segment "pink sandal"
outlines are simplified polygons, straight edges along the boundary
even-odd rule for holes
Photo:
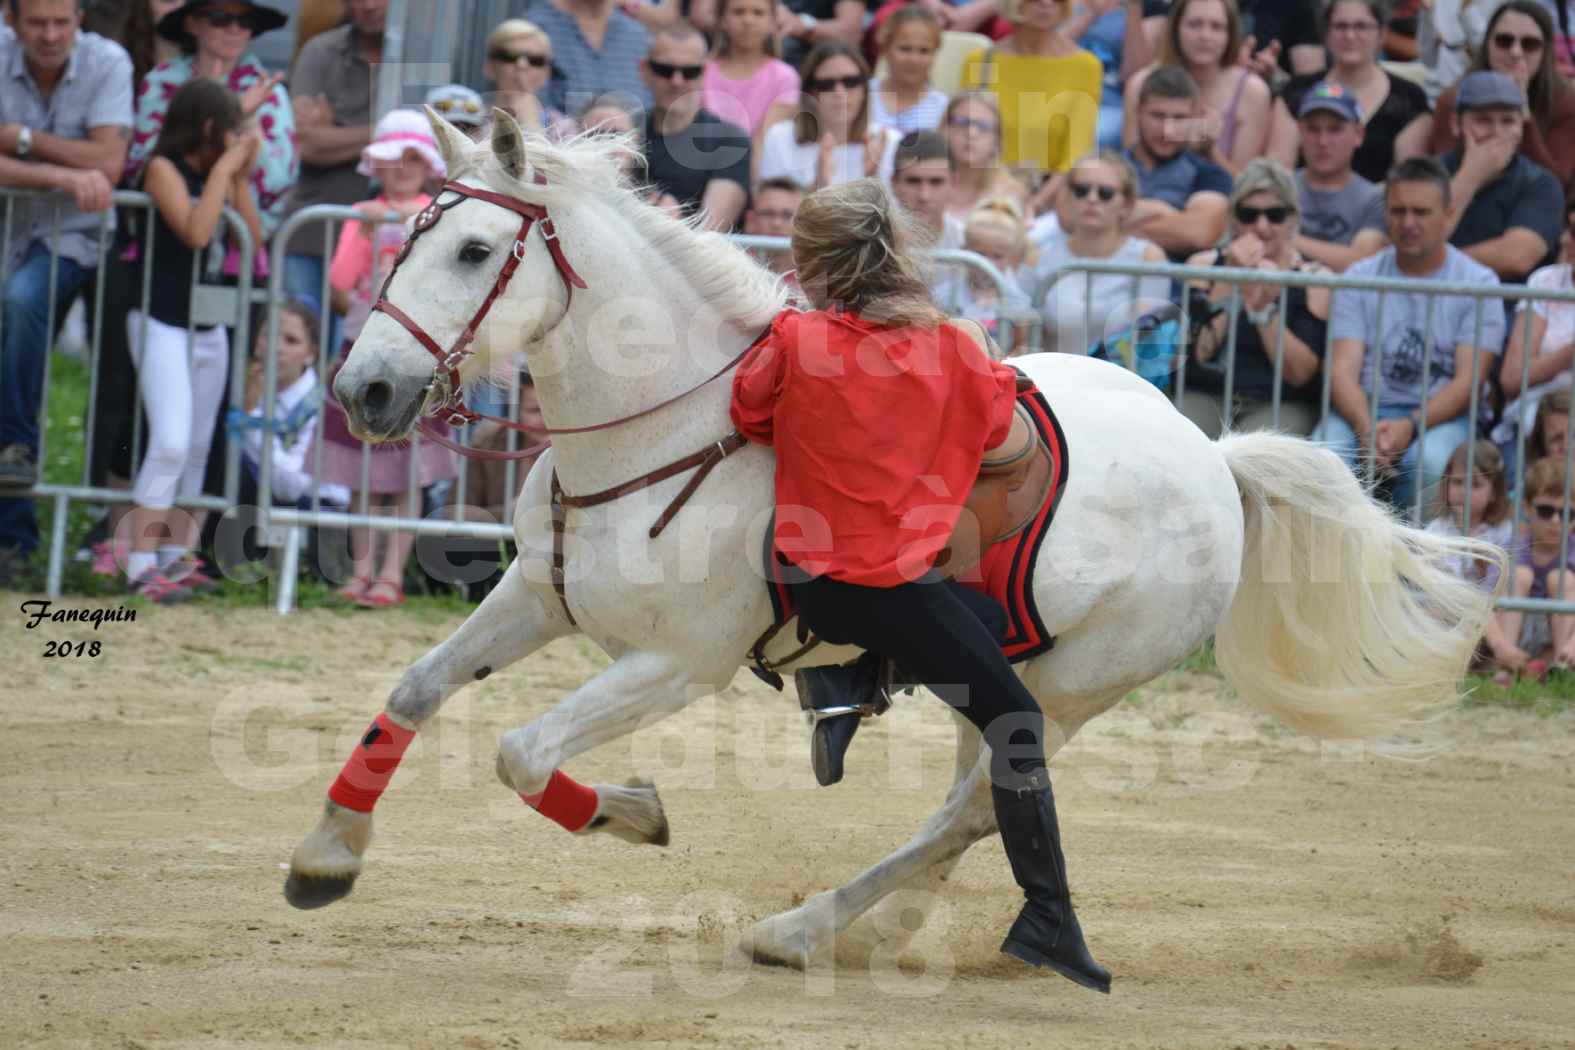
[[[348,583],[334,592],[335,598],[349,603],[358,605],[362,604],[367,590],[373,585],[373,578],[356,576]]]
[[[402,584],[394,581],[379,579],[371,582],[356,601],[361,607],[375,609],[402,605],[405,600]]]

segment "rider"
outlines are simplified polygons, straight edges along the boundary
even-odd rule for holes
[[[881,182],[865,179],[823,189],[802,201],[790,238],[799,280],[813,310],[778,315],[769,335],[742,363],[733,387],[732,419],[746,438],[776,447],[775,555],[796,573],[795,596],[803,622],[825,642],[856,645],[897,662],[978,727],[990,749],[993,805],[1006,852],[1026,902],[1000,950],[1033,965],[1046,965],[1084,986],[1108,993],[1110,976],[1090,955],[1072,906],[1046,762],[1043,711],[1010,666],[970,591],[934,570],[988,450],[1004,442],[1012,424],[1017,372],[999,363],[934,307],[911,249],[913,233]]]

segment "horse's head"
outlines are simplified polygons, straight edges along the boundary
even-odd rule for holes
[[[510,352],[552,326],[567,308],[573,271],[569,269],[544,208],[486,184],[486,176],[496,174],[500,183],[528,181],[525,138],[512,116],[495,109],[491,153],[476,146],[429,108],[427,114],[447,167],[450,186],[410,224],[409,238],[373,312],[334,382],[334,392],[346,412],[353,433],[369,441],[391,441],[408,437],[422,412],[447,405],[459,381],[468,381],[485,371],[494,333],[507,333],[509,343],[496,349]],[[484,167],[490,158],[497,172]]]

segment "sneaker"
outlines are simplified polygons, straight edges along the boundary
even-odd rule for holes
[[[185,600],[193,595],[192,591],[171,580],[157,569],[150,569],[136,580],[129,583],[128,590],[133,597],[141,597],[155,604],[171,604]]]
[[[13,443],[0,449],[0,488],[31,488],[37,483],[38,475],[36,460],[32,451],[25,444]]]
[[[218,581],[204,570],[203,563],[195,556],[187,555],[170,564],[163,572],[167,578],[181,587],[195,594],[208,594],[216,592],[219,588]]]
[[[91,570],[94,574],[107,577],[113,577],[119,574],[129,553],[128,545],[109,540],[104,540],[91,545]]]

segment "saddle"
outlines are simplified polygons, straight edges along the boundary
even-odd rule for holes
[[[1050,453],[1041,440],[1025,406],[1019,401],[1014,406],[1014,415],[1008,435],[998,446],[984,450],[979,474],[963,506],[950,539],[937,558],[934,568],[945,578],[955,578],[980,563],[988,547],[1016,535],[1033,519],[1048,495],[1055,473]],[[1002,356],[989,335],[978,322],[954,319],[951,323],[997,360]],[[1025,376],[1018,377],[1019,391],[1032,386]]]

